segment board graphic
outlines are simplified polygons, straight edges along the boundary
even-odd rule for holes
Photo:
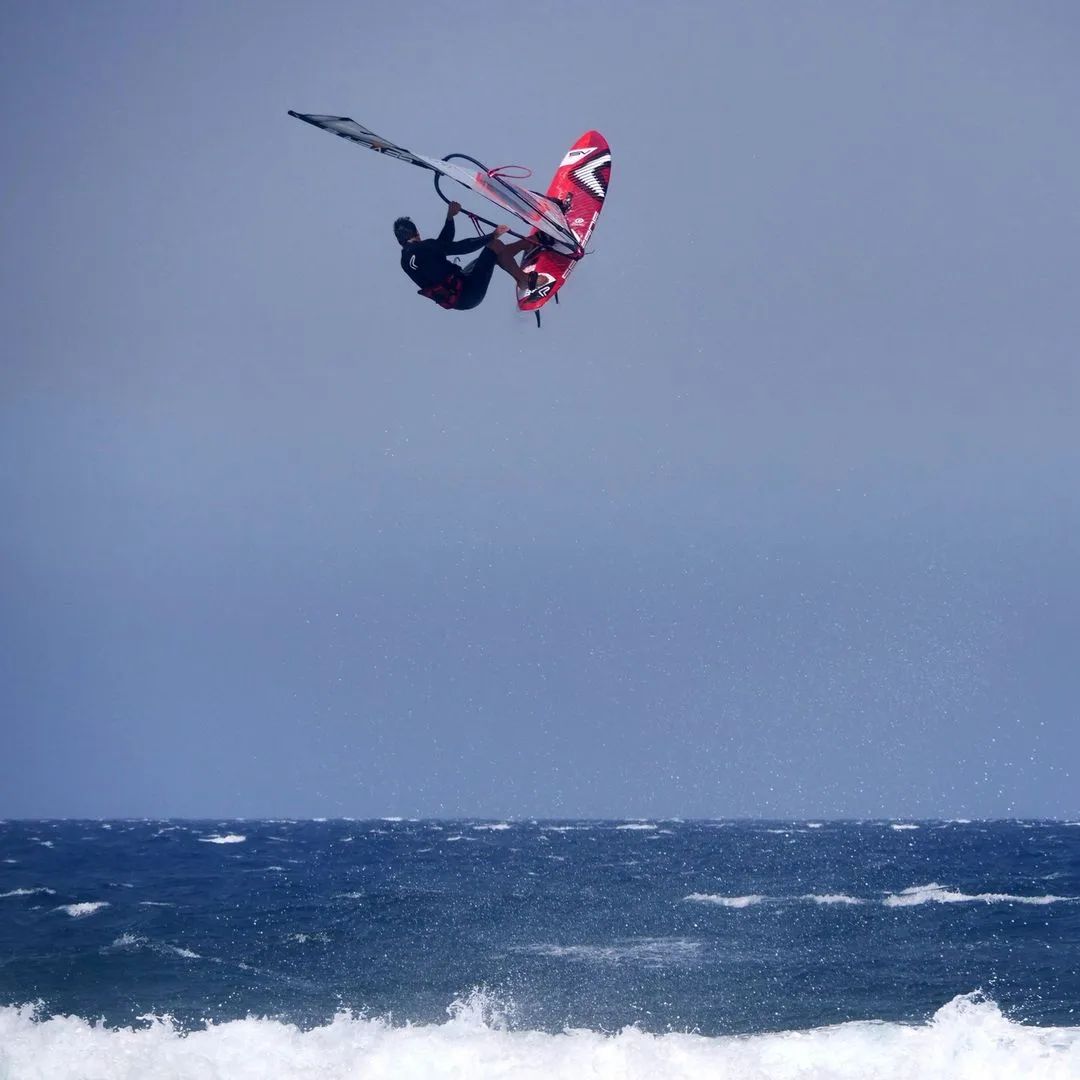
[[[518,290],[518,308],[523,311],[537,311],[557,295],[582,257],[606,198],[611,168],[611,153],[606,139],[598,131],[588,131],[577,140],[564,157],[546,193],[549,198],[560,205],[569,227],[578,242],[580,252],[576,257],[545,247],[523,267],[528,272],[537,271],[538,284],[532,291]]]

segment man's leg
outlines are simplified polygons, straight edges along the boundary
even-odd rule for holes
[[[528,251],[538,246],[535,240],[531,238],[523,238],[505,245],[508,251],[515,255]]]
[[[486,246],[495,253],[497,264],[506,272],[512,276],[517,284],[523,288],[528,288],[531,276],[527,274],[520,268],[515,260],[518,255],[534,246],[533,241],[522,239],[510,244],[504,244],[498,238],[493,238]]]

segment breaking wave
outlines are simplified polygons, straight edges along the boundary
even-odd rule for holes
[[[450,1006],[446,1023],[395,1027],[388,1021],[339,1012],[328,1024],[305,1031],[278,1020],[251,1017],[186,1032],[167,1017],[147,1017],[139,1028],[115,1028],[75,1016],[42,1017],[32,1006],[0,1008],[0,1077],[48,1076],[53,1080],[74,1080],[88,1076],[175,1080],[228,1076],[231,1080],[376,1077],[541,1080],[615,1080],[734,1078],[749,1080],[940,1080],[964,1076],[990,1080],[1038,1077],[1042,1080],[1074,1080],[1080,1073],[1080,1028],[1041,1028],[1022,1025],[1005,1017],[994,1002],[975,993],[954,998],[921,1025],[875,1021],[847,1023],[824,1028],[733,1037],[709,1037],[682,1033],[650,1034],[632,1026],[610,1034],[576,1028],[559,1034],[513,1029],[508,1008],[477,991]]]
[[[109,901],[97,901],[95,902],[84,902],[58,906],[55,910],[64,912],[73,918],[84,918],[94,914],[98,911],[110,906]]]
[[[1054,903],[1072,901],[1076,898],[1051,895],[1029,896],[999,893],[966,894],[935,883],[912,887],[890,895],[883,901],[886,906],[899,907],[915,906],[930,903],[1019,903],[1033,905],[1046,905]]]
[[[731,908],[745,908],[763,903],[780,904],[807,901],[823,905],[854,906],[875,903],[891,907],[911,907],[929,903],[1016,903],[1041,906],[1056,903],[1075,903],[1080,898],[1068,896],[1050,895],[1029,896],[1004,893],[992,893],[968,894],[947,888],[936,883],[916,886],[880,898],[868,899],[842,894],[806,894],[798,896],[768,896],[757,894],[736,896],[702,893],[693,893],[684,897],[683,901],[709,904]]]
[[[756,894],[735,897],[712,894],[694,893],[685,897],[685,901],[704,903],[733,908],[744,908],[767,901],[768,897]]]

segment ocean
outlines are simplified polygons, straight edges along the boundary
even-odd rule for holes
[[[742,1080],[1080,1077],[1080,823],[1037,821],[439,821],[438,820],[12,821],[0,823],[0,1080],[219,1078],[728,1078]]]

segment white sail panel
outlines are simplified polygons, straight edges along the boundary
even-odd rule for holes
[[[315,114],[304,114],[289,110],[289,115],[379,153],[441,174],[482,196],[551,238],[554,248],[575,255],[579,246],[560,206],[548,197],[525,189],[505,178],[492,176],[485,171],[410,151],[376,134],[350,118]]]

